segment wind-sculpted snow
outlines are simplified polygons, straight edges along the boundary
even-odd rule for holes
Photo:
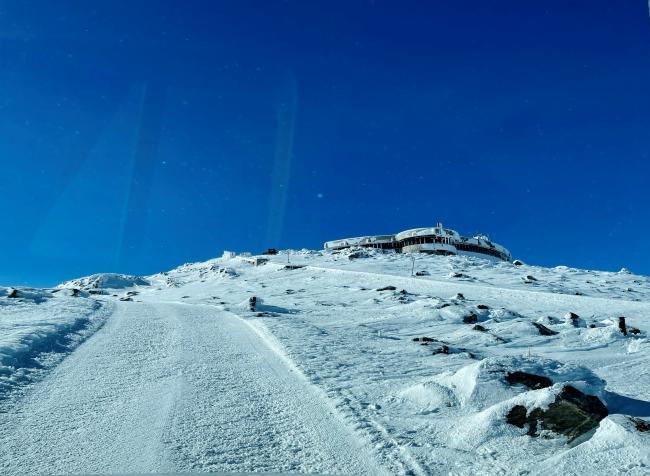
[[[611,474],[647,474],[650,463],[647,423],[650,418],[650,279],[624,270],[614,273],[560,267],[547,268],[464,257],[386,254],[370,249],[334,253],[304,250],[267,257],[267,264],[251,258],[226,258],[188,264],[146,278],[121,294],[97,296],[105,304],[118,306],[106,325],[21,401],[0,415],[0,469],[28,472],[56,468],[57,472],[200,471],[282,471],[369,474]],[[36,296],[32,310],[55,298]],[[92,278],[76,284],[92,291]]]
[[[17,288],[0,288],[0,400],[40,377],[103,323],[103,316],[98,302],[78,294],[74,295],[70,290],[48,290]]]

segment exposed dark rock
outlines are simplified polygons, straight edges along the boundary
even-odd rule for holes
[[[619,318],[618,316],[618,326],[620,330],[623,335],[627,336],[627,329],[626,325],[625,318],[624,316],[620,316]]]
[[[417,342],[433,342],[436,340],[434,339],[429,337],[423,336],[425,337],[416,337],[412,339],[412,341]]]
[[[71,291],[71,295],[74,297],[78,297],[80,293],[80,290],[76,288],[72,288]]]
[[[547,316],[543,318],[546,323],[549,324],[560,324],[563,322],[562,320],[552,316]]]
[[[368,257],[368,253],[362,250],[356,250],[358,251],[354,251],[349,254],[348,255],[348,260],[352,260],[360,258],[364,258]]]
[[[520,428],[523,428],[527,422],[527,408],[521,405],[516,405],[510,410],[506,416],[506,422]]]
[[[571,386],[565,386],[560,394],[547,410],[541,413],[541,418],[542,428],[566,435],[572,440],[581,435],[597,427],[600,421],[608,415],[608,411],[604,404],[595,396],[585,394]]]
[[[582,319],[576,314],[572,312],[568,312],[565,316],[567,320],[569,320],[573,327],[579,328],[582,327],[586,327],[586,322]]]
[[[526,423],[529,427],[527,433],[531,436],[537,436],[537,429],[549,430],[566,436],[570,442],[581,435],[592,430],[597,427],[600,421],[608,415],[608,411],[604,404],[595,396],[585,394],[571,386],[565,386],[554,402],[550,404],[547,410],[536,408],[529,413],[526,412],[526,408],[520,405],[514,406],[506,416],[506,421],[522,429]]]
[[[391,285],[376,289],[376,291],[393,291],[397,289],[395,286],[394,286]]]
[[[406,291],[406,290],[403,289],[399,291],[394,293],[394,295],[399,302],[403,304],[407,303],[412,301],[412,298],[409,296],[413,296],[413,294]]]
[[[630,334],[632,334],[636,335],[641,333],[640,329],[630,326],[627,329]]]
[[[248,300],[248,307],[250,311],[256,311],[257,303],[257,297],[255,296],[251,296]]]
[[[513,265],[518,266],[523,266],[524,264],[525,263],[520,260],[517,259],[513,261]]]
[[[522,384],[531,389],[536,390],[552,386],[553,382],[548,378],[546,377],[519,371],[506,373],[505,380],[511,385]]]
[[[19,297],[18,290],[14,289],[11,289],[7,295],[7,298],[11,298],[14,299]]]
[[[437,349],[432,352],[434,354],[432,355],[441,354],[449,354],[451,353],[450,349],[448,345],[443,344]]]
[[[465,296],[461,293],[457,293],[454,298],[454,299],[459,300],[465,300]]]
[[[450,306],[452,304],[447,303],[443,303],[439,305],[436,307],[439,309],[445,308]]]
[[[416,337],[411,340],[415,342],[419,342],[423,346],[428,346],[431,344],[435,344],[435,347],[432,351],[432,355],[444,354],[446,355],[462,353],[467,353],[471,358],[475,358],[474,354],[463,348],[457,348],[452,346],[447,342],[443,341],[439,341],[433,338],[424,336],[425,337]]]
[[[466,324],[474,324],[478,322],[478,316],[474,313],[470,313],[470,314],[463,316],[462,321]]]
[[[122,297],[118,300],[123,301],[133,301],[133,298],[131,297]]]
[[[637,431],[642,432],[649,432],[650,430],[650,422],[644,420],[639,418],[632,417],[628,417],[630,421],[634,424]]]
[[[488,329],[481,325],[477,324],[475,325],[474,325],[472,329],[476,331],[485,332],[489,331],[488,330]]]
[[[418,271],[414,274],[417,276],[428,276],[431,274],[428,271],[424,270],[420,271]]]
[[[475,307],[477,307],[477,309],[482,310],[488,310],[489,308],[489,306],[483,304],[479,304]]]
[[[547,336],[557,335],[559,333],[557,332],[552,330],[542,324],[536,322],[532,322],[533,326],[535,326],[539,332],[540,335]]]

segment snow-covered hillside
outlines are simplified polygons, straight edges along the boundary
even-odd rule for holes
[[[248,258],[217,259],[183,266],[145,278],[100,274],[63,284],[59,292],[29,291],[39,299],[1,296],[0,344],[4,350],[3,377],[27,372],[25,362],[15,356],[19,345],[34,359],[48,350],[32,344],[33,337],[51,331],[62,337],[78,331],[68,316],[76,315],[97,323],[108,322],[41,381],[29,379],[21,388],[22,399],[6,399],[0,417],[0,468],[1,472],[68,471],[276,471],[387,474],[605,474],[616,472],[647,474],[650,470],[650,301],[650,279],[624,270],[615,274],[562,267],[548,268],[489,261],[474,257],[384,254],[370,250],[347,250],[336,253],[303,250],[270,257],[268,262],[257,266]],[[80,445],[67,425],[56,427],[76,405],[85,409],[84,455],[61,457]],[[102,411],[138,422],[133,428],[94,418]],[[49,444],[16,457],[8,452],[43,440]],[[12,394],[14,386],[0,388],[0,396]],[[66,387],[75,385],[82,389],[68,394]],[[136,459],[131,445],[142,446]],[[143,389],[152,389],[155,403]],[[92,366],[105,354],[102,366]],[[95,372],[91,381],[82,375]]]

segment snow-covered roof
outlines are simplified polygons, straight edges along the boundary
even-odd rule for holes
[[[475,245],[485,249],[490,249],[503,255],[502,258],[509,260],[511,255],[509,251],[504,247],[490,241],[488,237],[484,235],[478,234],[471,238],[462,236],[456,231],[445,227],[439,222],[436,226],[410,229],[398,233],[394,235],[380,235],[356,237],[329,241],[324,244],[324,249],[334,249],[372,244],[389,243],[398,243],[409,238],[420,237],[432,237],[447,238],[450,244],[463,243],[470,245]]]
[[[374,243],[389,243],[395,240],[395,235],[376,235],[372,236],[367,236],[348,238],[336,240],[329,241],[324,244],[325,249],[331,248],[335,248],[345,246],[354,246],[363,244]]]
[[[441,226],[435,226],[437,227],[418,228],[406,230],[395,235],[396,240],[399,241],[408,238],[422,236],[435,236],[446,237],[454,239],[460,240],[460,234],[453,230],[445,228]]]

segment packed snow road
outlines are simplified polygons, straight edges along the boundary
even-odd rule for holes
[[[0,473],[107,473],[197,471],[275,471],[345,473],[381,473],[373,459],[319,392],[247,322],[234,314],[204,305],[126,302],[117,304],[116,310],[104,327],[79,347],[25,396],[0,412]]]

